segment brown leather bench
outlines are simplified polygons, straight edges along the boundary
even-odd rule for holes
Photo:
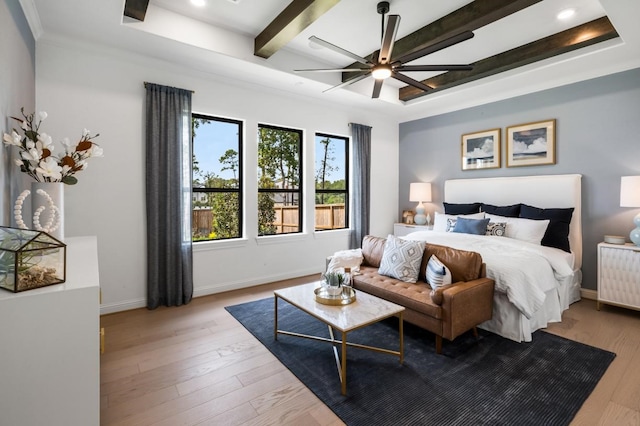
[[[451,340],[473,328],[477,337],[476,325],[492,318],[494,281],[486,277],[486,267],[479,253],[455,249],[439,245],[427,244],[423,256],[419,280],[415,283],[408,283],[379,274],[378,270],[383,255],[386,239],[373,236],[364,236],[362,250],[364,259],[360,269],[360,274],[352,276],[354,288],[382,298],[405,307],[404,320],[435,333],[436,337],[436,352],[440,354],[442,350],[442,337]],[[428,260],[434,254],[450,269],[453,283],[433,290],[426,282],[425,271]]]

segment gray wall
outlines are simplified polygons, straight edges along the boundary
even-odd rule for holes
[[[15,121],[8,118],[10,116],[20,116],[20,108],[24,107],[27,113],[33,112],[35,105],[35,42],[18,1],[14,0],[0,0],[0,27],[2,34],[0,41],[0,136],[14,127],[18,127]],[[11,154],[3,143],[0,152],[0,185],[2,189],[0,201],[0,225],[10,225],[12,220],[12,205],[18,194],[19,183],[25,179],[11,160]]]
[[[640,68],[629,71],[455,112],[400,124],[399,177],[399,218],[402,210],[415,207],[415,203],[409,202],[409,183],[416,181],[432,182],[433,202],[428,207],[430,211],[442,211],[444,180],[455,178],[464,178],[577,173],[582,174],[583,272],[583,288],[596,289],[597,277],[597,259],[596,246],[606,233],[627,236],[633,227],[632,218],[639,211],[619,206],[620,177],[626,175],[640,175]],[[506,168],[505,130],[508,126],[556,118],[556,165]],[[461,171],[461,134],[502,127],[501,140],[502,168],[494,169]]]

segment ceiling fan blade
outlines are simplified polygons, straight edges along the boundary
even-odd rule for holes
[[[429,86],[424,84],[421,82],[396,72],[393,72],[391,76],[391,77],[395,79],[422,90],[426,92],[433,90],[433,88]]]
[[[473,65],[400,65],[402,66],[395,67],[394,70],[399,71],[464,71],[473,69]]]
[[[407,54],[401,57],[394,60],[394,62],[405,63],[410,62],[414,60],[429,54],[434,53],[441,50],[459,43],[466,40],[470,39],[474,37],[474,33],[471,31],[464,31],[437,43],[431,45],[419,50],[412,53]]]
[[[382,64],[386,64],[390,62],[391,57],[393,48],[395,41],[396,35],[399,25],[400,19],[400,15],[388,15],[387,25],[383,35],[381,47],[378,62]]]
[[[367,68],[337,68],[335,69],[304,69],[294,70],[294,72],[365,72],[370,70]]]
[[[314,36],[310,36],[309,40],[314,43],[320,45],[333,51],[349,57],[358,62],[367,65],[371,65],[372,63],[364,58],[330,43]]]
[[[371,72],[366,72],[368,73],[353,78],[353,79],[349,80],[337,85],[323,91],[323,93],[331,91],[335,89],[342,88],[359,81],[369,76]]]
[[[372,98],[379,98],[379,97],[383,83],[384,80],[380,79],[375,79],[374,82],[375,80],[373,91]]]

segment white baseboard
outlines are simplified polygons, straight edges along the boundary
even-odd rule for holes
[[[194,288],[193,297],[200,297],[228,291],[241,289],[283,280],[296,278],[314,274],[318,274],[319,280],[321,271],[314,269],[307,269],[305,270],[291,270],[282,273],[262,276],[254,279],[231,282],[209,286]],[[100,314],[102,315],[140,308],[146,307],[146,299],[133,299],[133,300],[111,303],[103,303],[100,308]]]
[[[597,291],[595,290],[587,289],[583,289],[582,287],[581,292],[581,297],[586,299],[593,300],[597,300]]]
[[[103,315],[118,312],[136,309],[146,307],[146,299],[134,299],[134,300],[112,303],[105,303],[101,304],[100,309],[100,315]]]

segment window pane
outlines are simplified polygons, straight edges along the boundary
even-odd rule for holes
[[[196,116],[193,120],[194,124],[193,165],[194,187],[197,182],[199,187],[216,188],[239,188],[239,182],[238,176],[239,172],[239,152],[238,148],[241,122],[234,122],[220,121]]]
[[[346,227],[345,214],[345,194],[316,194],[315,221],[315,229],[318,230],[341,229]],[[321,201],[324,197],[324,202]]]
[[[319,231],[333,229],[340,229],[348,227],[348,174],[348,142],[348,138],[322,134],[315,134],[315,230]]]
[[[277,234],[299,232],[300,228],[299,193],[280,193],[282,192],[269,193],[261,192],[258,196],[259,235],[272,235]]]
[[[335,189],[346,190],[346,151],[348,139],[344,138],[339,138],[326,135],[316,135],[315,142],[315,151],[316,189]]]
[[[300,166],[301,132],[292,130],[262,126],[259,128],[258,165],[259,188],[263,188],[299,189],[300,181]]]
[[[233,238],[239,238],[239,219],[238,215],[239,205],[239,193],[217,192],[219,193],[197,193],[195,194],[204,206],[198,207],[194,206],[192,224],[194,241],[205,240]]]
[[[242,166],[241,162],[242,136],[241,130],[242,122],[196,114],[192,116],[193,140],[192,237],[192,241],[201,241],[234,238],[241,238],[242,196]]]
[[[301,171],[302,131],[259,124],[258,159],[258,235],[269,235],[298,232],[302,232],[301,198],[302,194],[302,175]]]

